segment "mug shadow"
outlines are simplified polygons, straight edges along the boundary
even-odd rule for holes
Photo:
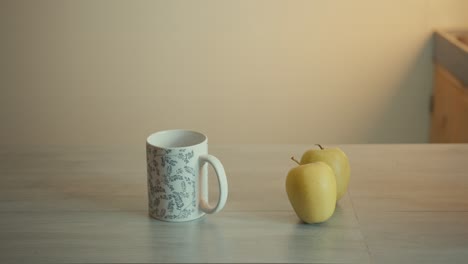
[[[222,230],[217,222],[210,220],[205,216],[191,221],[174,223],[161,221],[153,219],[149,226],[150,230],[150,243],[152,248],[168,248],[169,250],[158,251],[154,250],[150,259],[153,261],[170,263],[168,262],[183,263],[187,262],[196,263],[202,263],[215,260],[222,262],[226,260],[228,248]],[[176,252],[184,252],[184,254],[179,254]]]

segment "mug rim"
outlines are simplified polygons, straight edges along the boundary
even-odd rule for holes
[[[194,130],[184,129],[171,129],[167,130],[163,130],[155,132],[149,135],[146,140],[147,145],[158,148],[167,149],[180,149],[193,147],[201,145],[207,142],[208,141],[208,137],[204,134],[200,132]],[[150,143],[150,138],[159,136],[163,134],[174,133],[178,133],[176,132],[188,133],[202,137],[201,138],[201,140],[198,140],[197,143],[188,145],[174,147],[170,147],[161,145],[158,145]]]

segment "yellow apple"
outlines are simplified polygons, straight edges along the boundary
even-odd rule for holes
[[[326,221],[333,215],[336,204],[336,180],[332,169],[325,162],[316,162],[303,165],[300,165],[290,170],[287,176],[286,183],[286,191],[291,204],[298,217],[303,221],[307,223],[318,223]]]
[[[332,169],[336,178],[337,191],[336,193],[337,195],[336,200],[338,201],[343,197],[347,190],[350,179],[350,168],[349,161],[347,156],[341,149],[337,148],[324,148],[319,144],[320,149],[313,149],[306,151],[303,155],[301,159],[300,164],[306,164],[321,161],[327,163]]]

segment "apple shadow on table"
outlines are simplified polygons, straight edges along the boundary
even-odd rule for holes
[[[359,225],[353,210],[337,205],[335,212],[326,222],[315,224],[307,224],[298,219],[295,224],[290,233],[287,251],[289,259],[293,262],[300,262],[341,263],[349,260],[340,259],[347,255],[354,257],[358,255],[358,263],[362,261],[367,261],[368,257],[366,247],[359,229]],[[360,254],[355,254],[356,248],[356,243],[360,244]],[[343,254],[336,254],[337,249],[341,250]]]
[[[350,198],[349,193],[348,193],[342,197],[342,198],[336,205],[335,210],[332,216],[326,221],[322,223],[314,224],[308,224],[302,221],[296,214],[293,208],[291,207],[287,210],[275,211],[277,210],[269,211],[255,211],[255,215],[251,217],[254,217],[260,219],[263,221],[278,224],[283,224],[294,225],[298,227],[303,226],[306,228],[310,228],[322,226],[327,226],[334,222],[338,221],[344,217],[342,216],[346,216],[347,218],[355,216],[353,207]]]

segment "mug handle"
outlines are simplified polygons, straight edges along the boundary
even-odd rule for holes
[[[224,168],[221,162],[216,157],[212,155],[207,154],[199,156],[201,168],[205,163],[209,163],[214,169],[217,175],[219,186],[219,196],[217,204],[213,207],[209,205],[208,198],[208,193],[202,193],[209,191],[203,186],[207,186],[207,175],[202,175],[201,187],[200,204],[200,209],[204,212],[210,214],[216,213],[222,210],[227,200],[228,192],[228,185]]]

